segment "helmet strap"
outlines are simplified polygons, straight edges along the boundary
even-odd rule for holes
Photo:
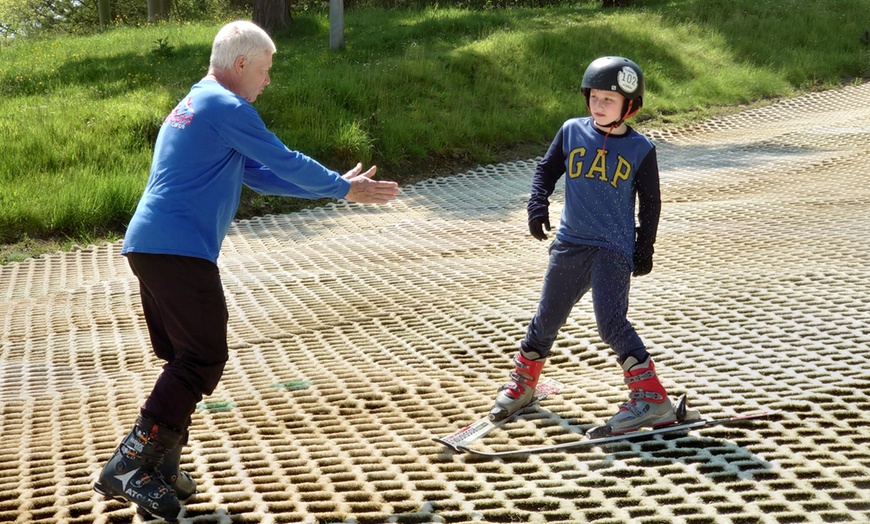
[[[602,148],[606,154],[606,145],[607,139],[611,134],[615,130],[625,122],[625,120],[637,113],[639,109],[633,109],[634,100],[628,100],[626,106],[625,114],[618,120],[606,125],[600,127],[607,127],[608,129],[603,140]],[[605,172],[606,170],[606,156],[605,157]],[[587,99],[587,109],[588,107],[588,97]]]
[[[625,112],[620,122],[620,123],[635,115],[639,111],[640,107],[634,108],[634,100],[627,100]]]

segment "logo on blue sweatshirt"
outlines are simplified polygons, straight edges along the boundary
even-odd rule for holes
[[[188,97],[180,102],[164,120],[164,124],[168,124],[177,129],[183,129],[193,121],[194,113],[192,97]]]

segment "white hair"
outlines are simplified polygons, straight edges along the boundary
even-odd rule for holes
[[[220,29],[213,42],[210,60],[210,68],[223,71],[230,70],[239,55],[252,60],[267,52],[273,53],[277,50],[273,41],[263,29],[249,21],[239,20],[227,24]]]

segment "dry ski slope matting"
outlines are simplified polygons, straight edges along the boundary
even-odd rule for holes
[[[654,272],[633,282],[631,318],[654,352],[665,384],[710,417],[779,408],[781,418],[567,452],[493,459],[454,453],[431,441],[481,417],[488,409],[536,305],[548,247],[527,235],[525,204],[535,160],[491,166],[406,187],[396,202],[375,208],[339,203],[298,213],[237,222],[226,241],[220,263],[229,302],[231,355],[222,384],[197,411],[182,465],[198,480],[199,492],[186,505],[181,522],[371,523],[486,522],[583,523],[870,523],[870,83],[788,100],[677,131],[650,133],[659,146],[664,204]],[[127,522],[138,519],[131,505],[102,499],[90,489],[99,469],[130,426],[160,368],[150,351],[134,281],[115,243],[0,267],[0,522]],[[565,383],[564,391],[543,401],[538,409],[474,444],[488,450],[571,441],[585,428],[608,417],[627,396],[618,367],[596,334],[589,299],[583,298],[562,333],[544,375]],[[561,184],[551,211],[555,223],[561,203]]]

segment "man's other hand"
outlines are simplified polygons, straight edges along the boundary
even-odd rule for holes
[[[377,170],[377,166],[373,166],[366,171],[362,173],[362,164],[358,163],[354,168],[341,176],[350,182],[350,189],[345,198],[346,200],[363,204],[381,204],[386,203],[392,200],[400,193],[400,189],[397,183],[392,181],[377,181],[372,179]]]

